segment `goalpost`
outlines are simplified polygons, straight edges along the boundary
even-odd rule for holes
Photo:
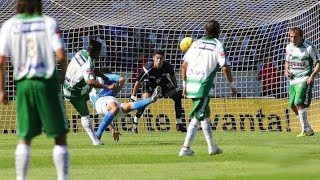
[[[78,51],[87,47],[90,38],[98,40],[103,43],[101,57],[95,66],[99,69],[107,66],[114,72],[126,77],[127,83],[118,98],[122,101],[128,101],[138,68],[147,60],[151,60],[153,49],[163,49],[166,53],[166,60],[172,64],[181,88],[180,64],[181,66],[183,54],[179,49],[179,41],[188,36],[197,39],[203,36],[203,29],[204,23],[213,18],[219,21],[222,27],[220,38],[225,44],[232,67],[235,84],[242,96],[233,99],[222,75],[218,72],[215,82],[214,95],[210,104],[212,129],[219,131],[244,131],[300,131],[299,121],[288,107],[288,81],[284,76],[284,69],[285,47],[289,41],[288,36],[288,28],[298,26],[304,30],[304,37],[312,42],[319,51],[320,47],[320,12],[320,3],[316,0],[302,1],[278,0],[244,1],[226,0],[222,1],[166,0],[155,0],[151,1],[137,0],[113,1],[97,0],[75,0],[71,1],[57,0],[43,0],[44,14],[48,15],[57,19],[62,29],[69,60]],[[173,130],[175,119],[174,105],[172,100],[162,98],[157,102],[146,109],[145,114],[139,121],[139,130],[166,131]],[[6,80],[6,87],[10,104],[6,106],[0,104],[0,132],[5,133],[16,132],[15,87],[13,81],[12,67],[8,61]],[[263,96],[262,82],[258,80],[258,74],[263,62],[267,58],[271,59],[281,76],[281,86],[275,95]],[[320,131],[319,88],[319,81],[317,76],[314,87],[312,104],[308,111],[309,120],[315,131]],[[15,1],[0,2],[0,20],[1,24],[15,13]],[[77,114],[70,104],[66,102],[67,113],[72,132],[83,131]],[[115,121],[116,125],[123,131],[130,130],[133,113]],[[189,100],[183,99],[183,106],[185,113],[185,121],[188,125],[188,115],[192,106]],[[97,123],[101,118],[95,114],[90,105],[88,104],[91,110],[92,117]]]

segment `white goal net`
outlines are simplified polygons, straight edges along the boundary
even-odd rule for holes
[[[203,29],[204,23],[211,19],[217,19],[221,25],[221,32],[220,39],[225,43],[232,66],[235,84],[242,97],[231,98],[229,90],[222,75],[218,73],[215,82],[214,96],[211,100],[211,121],[213,130],[278,131],[300,131],[299,121],[288,107],[288,82],[284,75],[285,46],[289,43],[288,29],[296,26],[304,29],[304,37],[312,42],[319,51],[320,47],[320,4],[318,0],[299,1],[283,0],[240,1],[232,0],[206,1],[184,0],[112,0],[108,1],[104,0],[43,0],[43,9],[45,14],[57,19],[62,29],[69,60],[78,51],[86,48],[90,39],[95,39],[102,42],[103,46],[100,58],[96,65],[98,69],[107,67],[127,78],[127,82],[119,97],[122,101],[128,101],[135,76],[144,62],[151,59],[153,50],[158,49],[164,50],[166,54],[166,61],[170,62],[173,66],[181,86],[180,70],[183,54],[179,49],[179,43],[182,38],[190,35],[194,40],[202,37],[204,33]],[[158,131],[168,131],[174,129],[175,115],[173,101],[169,99],[161,99],[147,109],[139,125],[141,130]],[[11,64],[8,62],[6,81],[6,87],[10,104],[6,106],[0,105],[0,133],[16,132],[15,89]],[[262,85],[263,80],[259,80],[259,73],[267,59],[277,69],[278,75],[273,82],[279,82],[277,90],[270,94],[263,90]],[[312,104],[308,111],[309,119],[315,131],[320,131],[319,111],[319,81],[317,75],[314,87]],[[15,14],[15,1],[0,0],[0,24]],[[71,131],[83,131],[77,114],[70,104],[66,102]],[[116,125],[122,130],[130,130],[133,113],[115,121]],[[183,99],[183,106],[185,113],[184,122],[188,123],[188,114],[191,109],[191,101]],[[97,123],[100,118],[92,111],[92,116]]]

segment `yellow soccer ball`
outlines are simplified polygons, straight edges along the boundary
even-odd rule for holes
[[[187,52],[191,45],[193,41],[194,40],[190,37],[186,37],[182,39],[180,43],[180,48],[183,52]]]

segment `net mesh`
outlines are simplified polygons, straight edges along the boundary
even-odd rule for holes
[[[179,50],[179,43],[185,36],[191,36],[194,40],[202,37],[204,33],[203,28],[204,23],[213,18],[218,20],[222,27],[220,38],[227,48],[230,61],[231,61],[235,84],[242,96],[237,98],[225,98],[231,95],[222,75],[218,72],[215,82],[214,97],[211,101],[212,115],[212,126],[216,126],[217,130],[235,129],[242,130],[241,127],[248,130],[253,129],[279,130],[285,128],[298,130],[300,126],[295,116],[287,107],[288,80],[283,76],[284,68],[285,47],[288,42],[288,28],[297,26],[303,29],[305,38],[309,40],[319,49],[320,40],[319,35],[319,8],[320,4],[317,0],[299,1],[281,0],[245,1],[223,0],[225,1],[161,0],[146,1],[140,0],[117,1],[93,0],[89,1],[81,0],[66,1],[62,0],[43,0],[43,13],[57,19],[62,29],[69,60],[78,51],[87,47],[89,39],[96,39],[103,43],[101,56],[96,65],[97,69],[108,67],[113,71],[127,78],[127,82],[124,88],[118,96],[123,102],[130,96],[132,84],[141,66],[151,58],[153,49],[163,49],[166,53],[166,60],[172,64],[176,72],[177,78],[181,86],[180,70],[181,60],[184,54]],[[168,130],[167,126],[172,129],[172,123],[168,125],[165,117],[175,120],[173,100],[163,99],[150,107],[140,125],[145,129],[151,127]],[[0,129],[5,133],[15,129],[15,111],[14,104],[15,87],[13,81],[12,68],[8,62],[6,85],[8,96],[12,103],[9,107],[1,107]],[[263,91],[262,82],[258,78],[260,72],[266,59],[271,59],[271,63],[277,68],[279,75],[279,87],[275,93],[270,95]],[[320,122],[315,118],[318,114],[319,83],[316,78],[313,94],[314,98],[309,113],[309,118],[315,130],[320,130]],[[0,1],[0,24],[15,14],[15,1]],[[72,107],[67,102],[67,113],[73,129],[79,125],[78,116]],[[130,130],[131,118],[134,114],[129,114],[125,118],[116,121],[123,130]],[[190,111],[192,103],[183,99],[183,105],[186,112]],[[100,121],[92,110],[94,121]],[[157,122],[161,123],[165,124],[157,127]]]

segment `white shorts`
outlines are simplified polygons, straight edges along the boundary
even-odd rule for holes
[[[97,113],[103,116],[108,113],[108,111],[106,107],[108,103],[115,102],[119,108],[119,112],[118,113],[114,118],[115,119],[123,117],[124,113],[123,113],[121,104],[115,97],[111,96],[106,96],[98,98],[95,104],[95,109]]]

